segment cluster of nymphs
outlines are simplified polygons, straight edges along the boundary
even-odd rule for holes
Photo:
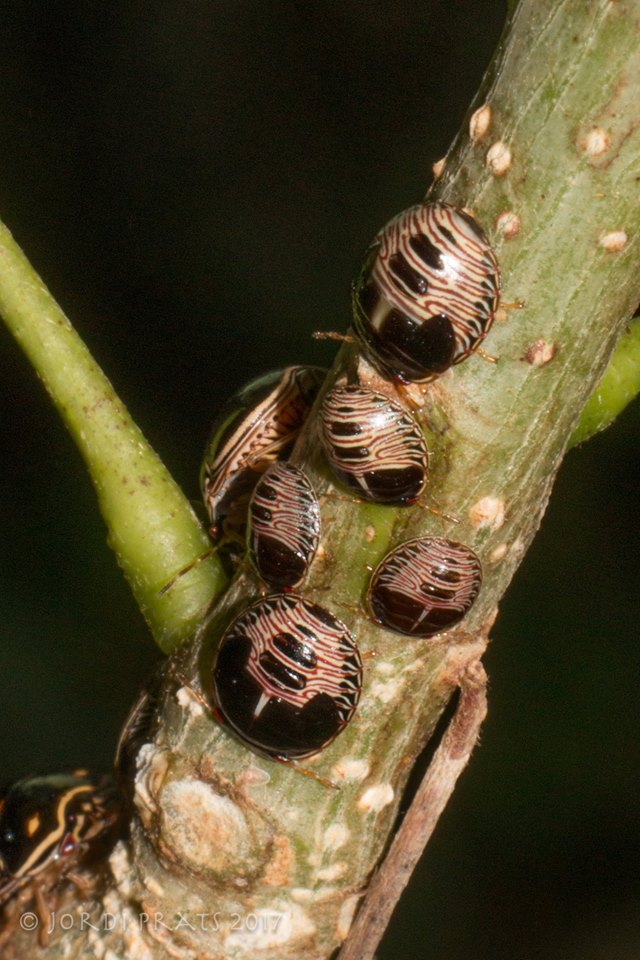
[[[228,626],[219,643],[212,674],[212,693],[216,713],[241,739],[268,756],[287,761],[309,756],[329,744],[349,722],[359,701],[363,665],[354,639],[345,625],[328,610],[296,593],[314,560],[320,537],[320,509],[314,488],[303,471],[287,459],[324,380],[325,371],[312,367],[289,367],[251,383],[222,411],[206,453],[201,476],[203,494],[218,547],[238,557],[246,547],[251,564],[271,594],[250,605]],[[500,276],[496,258],[482,230],[470,214],[445,203],[429,202],[410,208],[391,221],[374,240],[353,290],[354,338],[381,377],[396,384],[427,383],[470,355],[479,345],[490,327],[499,301]],[[359,383],[340,382],[323,395],[320,410],[320,432],[324,453],[335,479],[362,500],[393,506],[411,505],[420,499],[427,480],[429,453],[420,424],[404,405]],[[398,544],[379,564],[370,581],[366,600],[372,618],[387,628],[412,637],[430,637],[454,626],[467,614],[479,591],[482,578],[481,562],[468,546],[445,538],[425,537]]]
[[[362,685],[362,661],[355,641],[346,626],[329,611],[294,592],[306,577],[320,539],[320,512],[316,494],[306,474],[287,459],[324,381],[326,371],[311,367],[289,367],[251,383],[222,412],[205,455],[201,484],[217,546],[235,564],[247,545],[251,563],[272,594],[250,605],[230,624],[221,638],[211,676],[215,711],[242,739],[264,754],[284,761],[310,756],[329,744],[354,716]],[[427,383],[477,349],[492,323],[499,297],[499,268],[482,230],[468,213],[442,203],[425,203],[403,212],[381,231],[369,250],[353,292],[354,328],[359,345],[382,376],[397,383]],[[23,779],[0,796],[0,907],[6,920],[0,946],[17,923],[22,905],[35,899],[43,943],[50,895],[66,877],[81,887],[85,864],[104,855],[122,821],[127,799],[111,776],[97,777],[82,771]],[[333,386],[322,398],[321,435],[325,456],[336,479],[363,500],[393,506],[410,505],[420,498],[427,480],[429,454],[421,427],[405,406],[358,383]],[[390,629],[413,637],[430,637],[457,624],[473,604],[482,580],[481,564],[469,546],[443,538],[423,537],[396,545],[372,574],[366,599],[372,619]],[[138,748],[153,721],[157,691],[152,683],[142,694],[125,725],[116,757],[116,777],[130,785]]]

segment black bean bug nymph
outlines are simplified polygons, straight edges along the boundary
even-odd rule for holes
[[[237,566],[245,544],[248,506],[251,495],[262,473],[275,461],[287,459],[296,437],[305,422],[326,373],[322,368],[307,366],[295,366],[271,372],[247,384],[225,404],[214,425],[200,471],[200,483],[204,503],[211,521],[209,531],[215,545],[178,570],[158,593],[165,595],[179,579],[212,554],[219,550],[231,568]]]
[[[398,505],[414,503],[420,496],[427,482],[429,465],[429,453],[423,433],[414,417],[398,404],[385,396],[357,386],[339,386],[330,391],[323,400],[321,416],[321,430],[324,449],[331,468],[339,480],[365,500],[381,504]]]
[[[416,637],[429,637],[453,627],[466,615],[477,597],[482,581],[482,567],[476,554],[466,545],[443,538],[426,537],[411,540],[399,545],[384,558],[373,573],[367,595],[368,603],[373,619],[396,632]]]
[[[256,486],[249,504],[248,544],[251,561],[261,578],[274,589],[290,589],[298,585],[304,578],[317,550],[320,533],[320,514],[318,501],[310,481],[300,469],[286,462],[276,462],[263,475]]]
[[[115,838],[115,832],[123,812],[122,798],[112,778],[108,776],[94,776],[83,770],[25,778],[10,786],[0,800],[0,910],[4,912],[6,924],[0,936],[0,944],[10,935],[19,919],[19,907],[34,899],[39,919],[39,940],[41,945],[46,944],[48,936],[50,900],[57,887],[68,877],[78,886],[91,887],[91,881],[80,873],[87,864],[106,855]]]
[[[353,307],[355,331],[377,365],[386,373],[403,382],[427,382],[463,360],[476,350],[491,327],[499,301],[500,271],[496,257],[483,231],[469,213],[442,202],[427,202],[407,209],[390,221],[376,237],[353,289]]]
[[[201,471],[201,485],[204,502],[208,512],[216,541],[238,551],[244,547],[248,503],[252,492],[261,475],[274,461],[284,459],[289,455],[293,442],[307,417],[326,372],[318,367],[296,366],[274,371],[250,383],[231,399],[218,417],[206,450]]]
[[[113,766],[115,776],[127,801],[131,807],[133,803],[137,757],[139,751],[143,744],[152,741],[159,719],[159,707],[163,682],[168,671],[166,661],[155,668],[143,685],[126,718],[122,727],[116,749]]]
[[[357,706],[362,686],[362,663],[356,643],[344,624],[325,609],[294,594],[275,594],[251,605],[232,622],[222,637],[213,669],[213,699],[222,716],[240,738],[260,752],[275,759],[290,761],[310,756],[330,744],[349,722]]]

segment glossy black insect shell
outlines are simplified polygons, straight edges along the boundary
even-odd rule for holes
[[[443,538],[426,537],[408,541],[395,548],[383,559],[373,574],[368,592],[369,607],[375,620],[400,633],[417,637],[428,637],[453,627],[466,615],[477,597],[482,581],[482,569],[478,557],[468,546]]]
[[[286,459],[314,401],[326,371],[316,367],[298,366],[273,371],[249,383],[225,404],[213,427],[211,438],[205,451],[200,478],[203,499],[211,520],[212,531],[219,546],[233,555],[240,552],[245,542],[248,504],[253,490],[263,472],[276,460]]]
[[[405,381],[425,382],[441,374],[475,350],[491,327],[499,300],[500,272],[495,255],[483,231],[470,214],[444,203],[429,202],[406,209],[385,226],[366,255],[362,270],[353,290],[354,327],[375,362],[385,372]]]
[[[325,397],[322,405],[321,428],[324,447],[330,466],[338,479],[359,496],[371,502],[390,505],[412,504],[424,490],[428,475],[429,453],[423,433],[415,418],[401,406],[383,395],[358,386],[339,386],[330,391]]]
[[[162,686],[167,670],[166,663],[157,666],[146,680],[125,721],[121,730],[114,759],[114,771],[123,792],[129,801],[133,801],[134,783],[138,753],[142,745],[152,740],[159,720],[158,711]]]
[[[45,871],[51,871],[54,878],[75,866],[78,860],[111,836],[122,811],[121,797],[113,780],[106,776],[91,776],[85,770],[25,778],[12,785],[5,793],[0,804],[0,904],[4,903],[14,892]]]
[[[260,577],[274,589],[289,589],[298,585],[305,576],[318,547],[320,531],[320,515],[318,501],[310,481],[300,469],[286,462],[277,462],[268,469],[256,485],[249,508],[248,544],[250,557]]]
[[[362,285],[358,296],[356,329],[371,350],[378,363],[389,370],[399,381],[420,382],[443,373],[454,363],[456,344],[455,332],[452,323],[445,314],[437,314],[419,324],[410,315],[395,308],[389,309],[377,328],[366,322],[363,317],[372,317],[384,302],[375,285],[369,283]],[[377,255],[377,248],[373,249],[363,271],[363,278],[368,271],[367,265]]]
[[[298,759],[315,753],[330,743],[350,721],[359,699],[362,681],[362,664],[356,644],[344,624],[323,608],[292,594],[276,594],[252,605],[235,620],[223,635],[213,671],[215,701],[224,718],[241,738],[261,752],[279,759]]]

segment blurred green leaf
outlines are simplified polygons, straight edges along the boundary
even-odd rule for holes
[[[600,382],[585,406],[569,443],[570,448],[584,442],[597,433],[607,428],[636,396],[640,390],[640,317],[635,317],[620,339],[614,353]]]

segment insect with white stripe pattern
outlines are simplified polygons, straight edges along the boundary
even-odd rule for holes
[[[361,387],[352,385],[335,387],[324,398],[321,410],[321,433],[325,452],[331,468],[339,480],[364,499],[375,503],[391,505],[408,505],[417,501],[427,482],[429,466],[429,453],[423,432],[414,417],[401,406],[383,395]]]
[[[271,372],[249,383],[228,401],[214,424],[201,469],[201,485],[204,502],[210,517],[212,535],[218,544],[237,553],[244,548],[248,505],[251,494],[261,475],[274,461],[286,459],[298,434],[306,419],[326,373],[322,368],[309,366],[294,366]]]
[[[203,498],[211,523],[209,531],[215,545],[178,570],[158,593],[165,595],[179,579],[218,550],[231,569],[237,566],[246,542],[248,506],[251,495],[262,474],[275,461],[287,459],[300,430],[304,424],[326,373],[322,368],[307,366],[294,366],[273,371],[247,384],[227,402],[215,422],[200,471],[200,484]]]
[[[378,234],[366,255],[360,275],[354,285],[352,298],[355,330],[374,362],[383,372],[401,382],[428,382],[466,358],[477,349],[491,327],[498,306],[500,289],[500,270],[495,254],[481,227],[468,212],[443,202],[426,202],[407,209],[391,220]]]
[[[288,462],[275,462],[263,475],[256,485],[249,505],[248,544],[250,558],[260,577],[271,587],[278,590],[288,590],[298,585],[304,578],[317,550],[320,534],[320,511],[315,491],[303,471]]]
[[[242,740],[269,757],[287,762],[309,756],[329,745],[351,720],[359,700],[362,684],[362,661],[355,641],[344,624],[326,609],[295,594],[274,594],[251,605],[234,620],[222,636],[212,672],[212,699],[224,719]]]
[[[413,539],[398,546],[385,556],[373,573],[367,595],[368,604],[373,618],[379,623],[397,632],[416,637],[429,637],[451,628],[463,619],[475,601],[482,583],[482,566],[476,554],[467,545],[444,538],[425,537]]]

